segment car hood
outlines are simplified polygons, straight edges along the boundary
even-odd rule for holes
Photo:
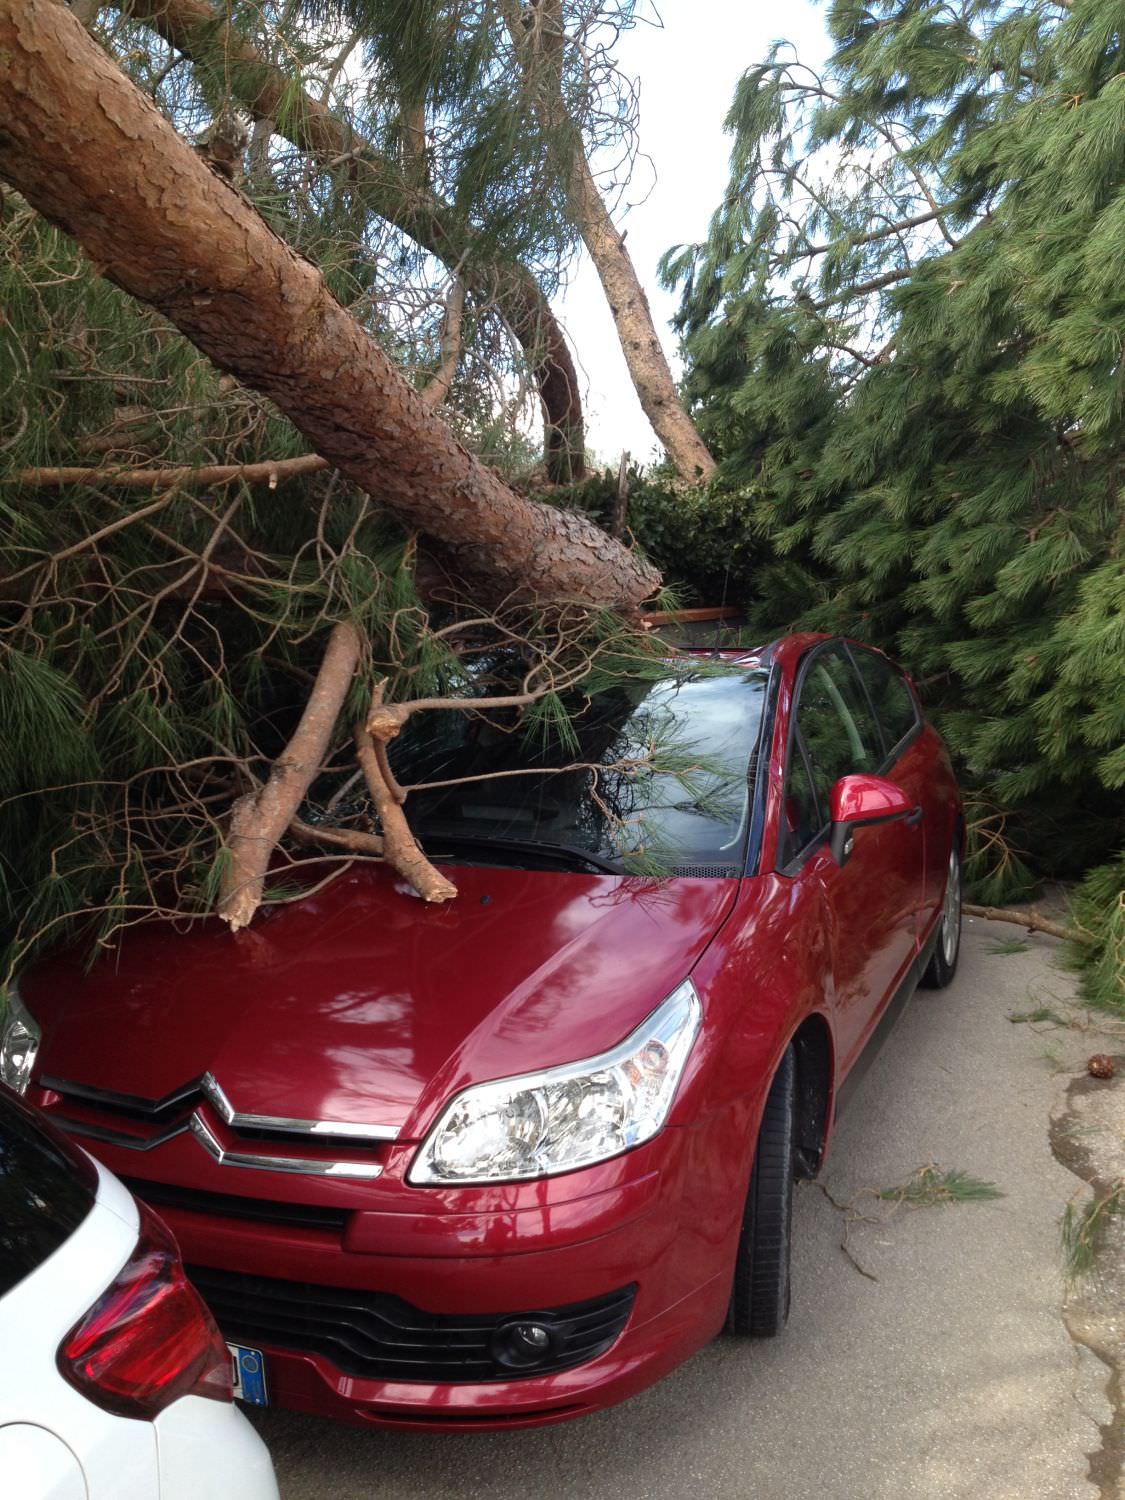
[[[407,1136],[420,1132],[448,1094],[467,1084],[593,1056],[620,1041],[686,976],[729,912],[739,885],[735,879],[666,879],[462,867],[451,871],[460,895],[442,906],[423,903],[386,867],[353,869],[321,892],[296,903],[264,909],[252,927],[234,935],[213,918],[182,932],[151,923],[127,933],[120,950],[86,969],[80,953],[64,953],[39,964],[20,980],[24,1000],[45,1030],[37,1071],[42,1075],[150,1100],[163,1098],[209,1071],[239,1112],[392,1126]]]

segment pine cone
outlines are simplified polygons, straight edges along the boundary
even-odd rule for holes
[[[1090,1076],[1100,1079],[1110,1079],[1114,1077],[1115,1067],[1113,1059],[1108,1054],[1094,1054],[1088,1059],[1087,1070]]]

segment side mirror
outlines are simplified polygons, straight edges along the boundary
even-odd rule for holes
[[[841,777],[833,786],[830,799],[831,825],[830,850],[837,863],[842,866],[850,854],[852,833],[856,828],[881,824],[903,819],[914,825],[922,819],[922,808],[913,804],[898,785],[883,778],[864,774]]]

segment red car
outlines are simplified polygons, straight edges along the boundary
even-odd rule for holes
[[[212,920],[179,934],[157,925],[129,934],[121,953],[85,971],[81,955],[64,954],[27,971],[5,1021],[0,1071],[99,1156],[172,1225],[193,1278],[254,1380],[250,1398],[366,1424],[463,1429],[543,1424],[602,1408],[642,1390],[719,1333],[774,1335],[787,1316],[793,1178],[815,1174],[858,1064],[920,980],[947,985],[959,954],[962,811],[949,759],[906,677],[879,653],[843,640],[802,634],[750,653],[679,657],[664,680],[595,700],[578,723],[578,761],[607,768],[548,774],[530,742],[474,715],[446,715],[396,744],[401,780],[448,783],[410,794],[411,822],[432,858],[445,860],[460,895],[441,907],[415,900],[389,868],[363,865],[301,902],[275,907],[237,936]],[[638,774],[628,750],[671,731],[705,768],[692,784]],[[636,827],[665,864],[663,878],[622,872],[620,831]]]

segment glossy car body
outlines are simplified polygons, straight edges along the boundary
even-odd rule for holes
[[[277,1500],[277,1488],[266,1447],[231,1401],[228,1383],[225,1401],[188,1393],[164,1400],[151,1420],[123,1413],[63,1376],[60,1367],[69,1335],[101,1300],[137,1251],[139,1227],[137,1203],[106,1168],[72,1157],[74,1148],[36,1121],[31,1110],[0,1086],[0,1491],[11,1500],[225,1500],[234,1493],[249,1500]],[[154,1379],[175,1382],[180,1375],[166,1315],[147,1370]],[[138,1295],[131,1302],[134,1326],[149,1314]]]
[[[120,959],[83,974],[80,960],[64,955],[23,976],[23,1000],[44,1031],[29,1095],[159,1206],[227,1336],[266,1350],[272,1399],[289,1407],[365,1423],[457,1429],[549,1423],[617,1402],[648,1385],[717,1334],[725,1322],[763,1103],[782,1057],[795,1050],[798,1170],[815,1173],[861,1053],[917,982],[939,939],[951,862],[961,840],[959,797],[946,752],[904,680],[877,656],[818,636],[792,636],[729,661],[766,674],[761,738],[750,765],[750,822],[743,873],[652,878],[469,865],[452,869],[458,899],[433,908],[408,895],[390,871],[368,867],[232,936],[209,922],[182,936],[157,928],[131,934]],[[637,1148],[582,1169],[528,1181],[421,1187],[406,1178],[422,1142],[454,1094],[469,1085],[593,1057],[620,1043],[689,975],[704,1014],[664,1129]],[[833,847],[823,770],[807,754],[840,694],[853,694],[854,721],[833,772],[876,779],[889,803]],[[538,1312],[555,1319],[565,1346],[550,1373],[508,1369],[497,1353],[512,1322]],[[417,1363],[398,1366],[405,1345]]]

